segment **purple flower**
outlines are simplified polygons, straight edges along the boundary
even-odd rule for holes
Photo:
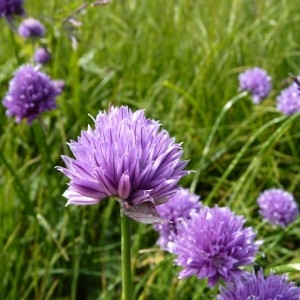
[[[282,90],[281,93],[277,98],[277,109],[283,113],[287,115],[291,115],[296,113],[300,111],[300,97],[298,88],[296,83],[292,83],[288,88]]]
[[[221,287],[219,296],[217,294],[217,300],[238,300],[242,299],[261,300],[268,300],[272,299],[277,300],[300,300],[300,288],[296,287],[294,283],[288,281],[286,276],[282,276],[271,274],[264,278],[263,272],[259,271],[256,276],[256,273],[249,274],[246,278],[238,280],[237,282],[233,282],[229,283],[227,287]]]
[[[18,28],[18,33],[21,37],[28,38],[38,38],[44,36],[45,32],[45,28],[43,24],[39,21],[33,18],[28,18],[23,21]]]
[[[50,61],[51,57],[51,55],[48,50],[44,47],[43,47],[36,49],[36,50],[34,54],[34,59],[35,63],[40,64],[45,64]]]
[[[214,208],[204,207],[197,213],[192,213],[190,219],[186,219],[177,226],[177,234],[174,238],[174,242],[170,242],[168,246],[171,252],[177,255],[175,263],[183,268],[179,275],[179,280],[190,276],[195,275],[200,279],[207,278],[209,286],[214,286],[221,277],[226,281],[239,277],[244,271],[238,268],[241,266],[246,266],[253,263],[255,255],[261,242],[254,242],[256,234],[251,227],[244,228],[245,219],[241,216],[237,216],[226,207],[221,208],[216,205]]]
[[[168,250],[167,246],[168,242],[173,241],[174,237],[177,233],[177,227],[180,222],[185,219],[189,218],[191,211],[198,211],[201,207],[199,200],[200,197],[190,192],[186,189],[180,188],[176,194],[169,199],[169,201],[161,205],[157,206],[157,210],[160,216],[165,219],[171,221],[160,224],[155,224],[154,229],[158,231],[160,236],[157,242],[162,249]]]
[[[294,221],[297,217],[299,213],[297,204],[292,194],[286,191],[279,189],[274,188],[265,191],[261,193],[257,200],[258,204],[260,208],[260,213],[266,220],[272,224],[275,224],[284,227],[288,225]]]
[[[11,17],[15,15],[20,15],[18,16],[24,15],[25,11],[24,12],[23,4],[24,0],[0,0],[0,18],[6,18],[10,19]]]
[[[239,75],[238,80],[239,78],[239,89],[242,91],[248,91],[252,96],[253,102],[256,104],[260,103],[261,101],[267,97],[271,90],[272,89],[271,78],[266,72],[266,71],[260,68],[256,67],[253,68],[248,70],[247,70]]]
[[[56,90],[56,95],[60,95],[63,91],[65,87],[65,82],[62,80],[53,80],[52,82]]]
[[[143,109],[133,112],[127,107],[112,107],[106,112],[100,112],[94,121],[95,129],[88,127],[87,131],[82,131],[76,142],[72,140],[69,145],[75,159],[66,156],[62,156],[67,168],[57,167],[62,172],[70,179],[69,187],[64,195],[68,200],[67,204],[84,205],[95,204],[107,197],[113,196],[118,198],[125,214],[132,218],[145,223],[152,223],[161,220],[154,206],[164,203],[176,193],[179,179],[189,172],[183,171],[188,161],[180,161],[183,152],[180,144],[176,144],[174,138],[170,138],[168,132],[160,129],[160,123],[146,118]]]
[[[23,65],[15,73],[14,77],[10,82],[8,91],[3,101],[3,105],[7,108],[7,115],[15,117],[17,123],[19,123],[22,119],[27,118],[28,123],[30,123],[42,113],[53,109],[56,107],[55,98],[57,95],[57,90],[51,79],[45,74],[39,71],[30,65]]]

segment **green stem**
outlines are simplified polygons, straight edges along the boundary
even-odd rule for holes
[[[10,37],[13,45],[15,57],[19,66],[22,64],[22,61],[19,55],[18,47],[17,43],[15,39],[15,32],[13,30],[12,25],[10,26],[12,30],[10,30]]]
[[[131,241],[130,240],[130,219],[121,211],[121,249],[122,271],[122,300],[132,300],[131,295],[132,288],[131,285],[132,285],[131,278],[131,249],[130,245]]]

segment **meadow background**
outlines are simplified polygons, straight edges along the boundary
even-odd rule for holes
[[[265,241],[257,258],[257,265],[268,269],[300,260],[299,220],[284,230],[264,224],[259,216],[256,200],[260,192],[268,188],[277,187],[289,190],[299,202],[300,160],[300,131],[299,116],[286,117],[276,110],[276,97],[282,89],[292,83],[288,73],[298,74],[300,67],[300,2],[292,0],[270,1],[252,1],[232,0],[217,1],[191,0],[163,1],[112,0],[109,4],[93,6],[86,0],[86,8],[72,17],[83,24],[78,28],[66,20],[84,2],[75,0],[25,0],[27,15],[41,20],[47,28],[47,34],[42,41],[52,51],[53,61],[43,69],[54,79],[63,79],[67,86],[57,101],[58,109],[45,114],[30,126],[23,122],[18,125],[11,119],[6,117],[4,106],[0,108],[0,299],[12,300],[27,299],[54,300],[96,299],[101,300],[120,299],[120,231],[118,203],[111,199],[94,206],[65,206],[66,200],[62,196],[68,180],[54,168],[63,164],[60,155],[71,155],[66,142],[77,137],[92,121],[89,115],[96,116],[99,110],[106,110],[109,104],[129,106],[133,109],[145,109],[147,117],[159,120],[178,142],[183,142],[184,158],[191,159],[188,168],[197,171],[182,180],[182,185],[199,194],[206,205],[228,205],[235,213],[246,216],[248,225],[258,230],[258,238]],[[218,290],[208,290],[206,282],[191,278],[181,281],[177,279],[178,268],[173,266],[173,256],[156,247],[157,234],[150,225],[139,224],[132,221],[132,243],[134,274],[134,294],[137,299],[213,299]],[[0,94],[3,99],[15,69],[21,64],[30,62],[34,46],[13,33],[4,20],[0,18]],[[253,105],[251,98],[238,96],[238,73],[255,66],[263,68],[272,76],[273,92],[261,105]],[[71,36],[78,37],[77,50],[72,49]],[[300,275],[292,272],[290,278],[299,283]],[[224,105],[234,98],[233,106]]]

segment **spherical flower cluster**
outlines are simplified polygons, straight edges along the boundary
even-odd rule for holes
[[[0,0],[0,18],[8,18],[8,19],[15,15],[20,15],[18,16],[24,15],[25,11],[24,12],[23,4],[24,0]]]
[[[282,90],[281,93],[277,98],[277,106],[278,110],[287,115],[291,115],[296,113],[300,111],[300,96],[297,84],[295,83],[294,83],[288,87],[287,88]]]
[[[33,18],[27,18],[19,25],[18,29],[18,33],[21,37],[28,38],[38,38],[44,36],[45,32],[45,28],[43,24],[39,21]]]
[[[68,200],[67,204],[86,205],[98,203],[105,198],[112,196],[117,197],[125,214],[138,221],[146,223],[153,223],[161,220],[155,206],[164,203],[177,192],[177,185],[180,178],[188,173],[184,169],[188,162],[180,160],[183,152],[180,144],[176,144],[174,138],[171,138],[166,130],[161,130],[158,122],[146,118],[143,109],[133,112],[127,106],[115,107],[111,106],[107,112],[100,112],[94,121],[95,129],[89,127],[86,131],[82,131],[77,141],[72,141],[69,145],[75,159],[66,156],[62,156],[67,168],[57,167],[62,172],[70,179],[69,187],[64,195]]]
[[[44,47],[43,47],[36,49],[36,50],[34,54],[34,59],[35,63],[43,65],[50,61],[51,57],[51,55],[48,50]]]
[[[238,300],[242,299],[261,300],[268,300],[272,299],[277,300],[300,300],[300,288],[296,287],[294,283],[287,280],[286,276],[282,276],[271,274],[264,278],[263,272],[259,271],[256,275],[253,271],[253,273],[242,279],[236,282],[229,283],[227,287],[220,287],[220,293],[217,297],[217,300]]]
[[[170,221],[162,224],[155,224],[153,228],[159,232],[159,238],[157,242],[162,249],[168,250],[167,245],[170,241],[173,241],[174,235],[178,234],[177,233],[177,226],[183,219],[189,218],[191,211],[197,211],[201,208],[201,204],[199,201],[200,197],[190,192],[186,189],[180,188],[176,194],[169,199],[169,201],[161,205],[157,206],[157,210],[160,216],[165,219]]]
[[[28,123],[30,123],[42,113],[53,109],[56,107],[55,98],[58,94],[58,91],[53,82],[47,75],[39,71],[30,65],[23,65],[15,73],[14,77],[10,82],[8,91],[3,101],[3,105],[7,108],[7,115],[15,117],[17,123],[19,123],[22,119],[27,118]]]
[[[272,88],[271,79],[271,78],[267,73],[266,71],[260,68],[256,67],[253,68],[248,70],[247,70],[239,75],[238,80],[239,78],[239,89],[242,91],[248,91],[252,96],[253,102],[256,104],[260,103],[260,102],[268,96]]]
[[[257,252],[261,242],[254,242],[256,234],[251,227],[244,228],[245,219],[241,216],[237,216],[227,208],[222,208],[215,206],[214,208],[204,207],[197,213],[192,213],[190,219],[185,220],[177,226],[177,234],[174,238],[174,241],[169,243],[169,251],[177,255],[175,262],[178,265],[183,267],[179,274],[180,279],[195,275],[200,279],[207,278],[209,286],[214,286],[221,277],[226,281],[237,278],[245,272],[238,267],[250,265],[254,261],[254,257]]]
[[[261,193],[257,200],[258,204],[260,208],[260,213],[266,220],[272,224],[278,225],[284,227],[288,225],[294,221],[297,217],[299,213],[298,206],[292,194],[286,191],[279,189],[274,188],[265,191]]]

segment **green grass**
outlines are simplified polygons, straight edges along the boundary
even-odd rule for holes
[[[38,120],[29,126],[24,122],[18,125],[5,116],[4,107],[0,107],[0,266],[2,277],[0,284],[0,298],[10,300],[22,299],[63,300],[85,299],[98,300],[119,299],[121,291],[120,250],[120,225],[118,203],[112,199],[95,206],[85,207],[65,206],[66,200],[62,197],[67,181],[54,167],[63,164],[60,155],[71,155],[66,142],[77,137],[92,121],[89,115],[95,116],[99,110],[106,110],[109,104],[128,105],[133,109],[145,109],[147,117],[159,120],[178,142],[183,142],[185,159],[190,159],[189,168],[197,171],[181,181],[183,186],[192,188],[206,204],[228,205],[238,214],[243,214],[265,242],[261,249],[265,256],[258,255],[257,263],[267,268],[300,260],[298,221],[283,231],[263,224],[258,214],[256,199],[262,190],[272,187],[280,187],[292,192],[296,199],[300,199],[300,182],[299,116],[286,118],[275,109],[276,96],[290,81],[288,73],[298,74],[300,65],[299,4],[295,1],[218,1],[215,5],[202,0],[152,1],[115,1],[104,6],[89,6],[75,17],[83,24],[77,29],[78,49],[73,51],[69,40],[70,26],[62,21],[81,5],[81,1],[51,0],[42,5],[40,0],[26,1],[27,14],[42,20],[47,28],[47,34],[43,41],[53,53],[53,61],[44,70],[54,78],[66,80],[66,89],[58,100],[58,109],[41,116],[42,127]],[[134,294],[137,299],[208,299],[217,292],[207,289],[206,282],[192,278],[182,281],[177,280],[178,268],[174,267],[171,255],[163,252],[155,246],[157,236],[151,226],[134,223],[132,230],[134,277]],[[30,62],[33,46],[11,32],[4,20],[0,20],[0,94],[3,99],[13,73],[20,63]],[[243,95],[229,108],[224,106],[238,95],[237,77],[240,72],[252,66],[263,67],[272,76],[274,89],[270,97],[259,106],[252,105],[250,97]],[[300,277],[296,272],[290,277],[299,283]]]

